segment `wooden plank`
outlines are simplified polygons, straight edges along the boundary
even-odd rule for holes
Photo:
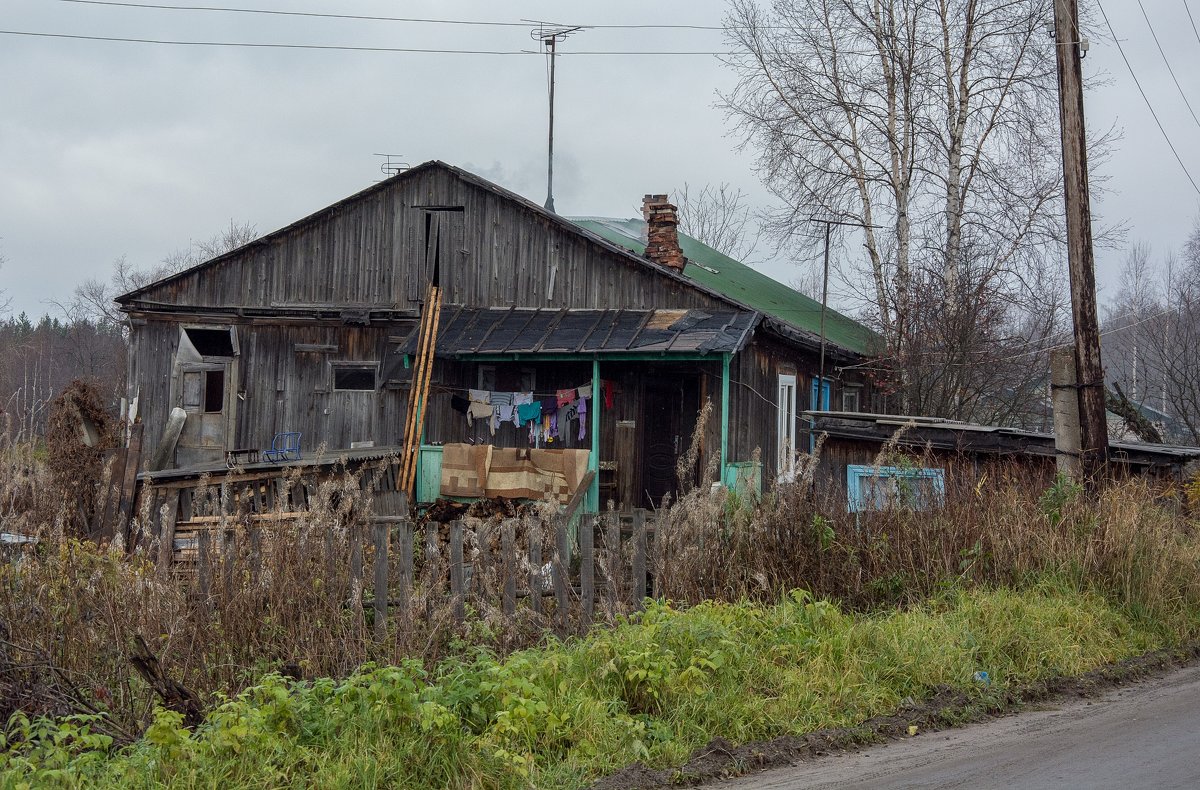
[[[461,625],[465,618],[464,595],[463,538],[463,521],[454,519],[451,523],[450,538],[450,578],[453,614],[456,624]]]
[[[553,583],[556,602],[556,610],[555,617],[559,634],[565,637],[568,627],[568,612],[569,608],[568,593],[568,574],[570,554],[569,536],[566,523],[562,518],[556,517],[554,522],[555,528],[555,546],[553,564]]]
[[[515,545],[515,520],[506,518],[501,524],[501,571],[503,578],[502,612],[507,619],[512,620],[515,615],[516,591],[516,566],[514,549]]]
[[[413,530],[411,520],[405,519],[395,526],[398,557],[398,575],[396,597],[396,603],[399,617],[402,623],[406,623],[411,614],[411,599],[413,583]]]
[[[226,602],[231,601],[234,593],[235,569],[238,557],[237,538],[237,530],[231,529],[225,532],[225,538],[221,553],[221,558],[223,593]]]
[[[374,634],[376,641],[381,642],[386,638],[387,630],[386,620],[387,616],[387,606],[389,594],[388,585],[388,550],[390,527],[385,523],[374,523],[374,597]]]
[[[569,523],[579,508],[586,499],[586,496],[596,475],[595,471],[589,469],[580,481],[575,491],[572,495],[561,513],[564,523]]]
[[[122,476],[118,511],[128,550],[132,550],[130,543],[133,536],[130,532],[130,524],[133,505],[135,500],[137,481],[137,470],[140,463],[144,426],[143,422],[137,421],[132,426],[130,430],[130,437],[125,459],[125,464]]]
[[[595,560],[593,548],[594,534],[597,518],[589,516],[584,516],[579,519],[579,533],[578,540],[580,555],[580,585],[581,607],[581,623],[585,628],[591,625],[594,605],[594,564]]]
[[[165,572],[173,562],[174,556],[174,545],[179,497],[179,491],[166,492],[163,497],[163,504],[153,516],[159,520],[159,547],[158,566],[160,570]],[[166,517],[162,515],[164,509],[165,505]]]
[[[351,610],[356,612],[360,610],[362,604],[363,584],[363,571],[362,534],[358,524],[354,523],[350,525],[348,532],[350,555]]]
[[[197,559],[198,567],[198,591],[200,598],[204,601],[208,601],[211,594],[211,583],[212,559],[211,555],[210,534],[206,532],[201,532],[198,537],[198,555]]]
[[[647,587],[646,556],[647,552],[646,529],[646,510],[638,507],[634,510],[633,525],[633,562],[631,602],[636,610],[642,610]]]
[[[609,621],[615,620],[618,613],[618,605],[621,582],[620,520],[617,513],[610,511],[605,514],[605,545],[607,558],[606,573],[606,605]]]
[[[424,563],[425,573],[428,579],[426,591],[426,619],[432,618],[434,611],[434,606],[433,602],[436,589],[440,587],[440,575],[438,567],[438,559],[439,551],[437,526],[432,522],[427,522],[425,532],[425,559]]]
[[[528,581],[529,598],[531,607],[535,614],[541,614],[543,609],[542,602],[542,555],[541,536],[536,524],[530,524],[528,540],[529,563],[530,567]]]

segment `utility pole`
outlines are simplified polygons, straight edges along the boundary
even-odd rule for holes
[[[546,46],[549,60],[549,112],[548,135],[548,165],[546,210],[555,211],[553,196],[553,160],[556,47],[557,41],[579,31],[581,27],[547,26],[540,24],[530,32],[532,37]]]
[[[1068,259],[1074,331],[1076,375],[1079,407],[1081,465],[1086,481],[1096,484],[1107,462],[1108,443],[1103,371],[1098,323],[1083,105],[1081,50],[1087,48],[1079,33],[1078,0],[1054,0],[1054,31],[1060,102],[1060,116],[1067,232]]]

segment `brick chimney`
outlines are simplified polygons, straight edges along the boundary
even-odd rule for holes
[[[647,226],[647,244],[644,256],[655,262],[678,271],[682,272],[685,266],[686,260],[679,245],[677,229],[678,222],[677,207],[670,203],[666,194],[644,195],[643,213]]]

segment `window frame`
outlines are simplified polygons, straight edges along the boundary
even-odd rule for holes
[[[842,398],[842,411],[847,412],[860,413],[862,401],[862,387],[855,385],[847,385],[843,387],[841,394]],[[853,395],[854,403],[854,408],[849,408],[846,399]]]
[[[923,507],[914,507],[911,502],[903,505],[917,511],[925,511],[944,506],[945,500],[945,470],[940,468],[880,466],[847,464],[847,502],[848,512],[856,513],[880,510],[874,502],[867,502],[862,487],[862,481],[881,478],[896,482],[907,480],[931,480],[933,485],[933,503],[919,503]]]
[[[331,392],[378,392],[380,384],[380,373],[378,361],[366,360],[357,361],[353,360],[330,361],[329,387]],[[369,388],[347,388],[337,386],[338,372],[346,370],[371,371],[373,385]]]
[[[777,398],[776,402],[777,412],[777,449],[778,479],[784,481],[794,479],[796,472],[795,454],[796,450],[797,395],[798,383],[796,374],[779,374],[777,378]]]

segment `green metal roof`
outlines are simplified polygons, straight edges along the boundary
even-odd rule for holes
[[[681,232],[679,236],[680,245],[688,261],[682,275],[699,284],[781,321],[808,332],[819,335],[821,304],[743,263],[733,259]],[[580,217],[571,221],[611,242],[639,254],[645,254],[645,222],[640,219],[623,219],[592,217]],[[878,336],[866,326],[832,309],[826,309],[825,334],[830,343],[860,354],[870,353],[878,345]]]

